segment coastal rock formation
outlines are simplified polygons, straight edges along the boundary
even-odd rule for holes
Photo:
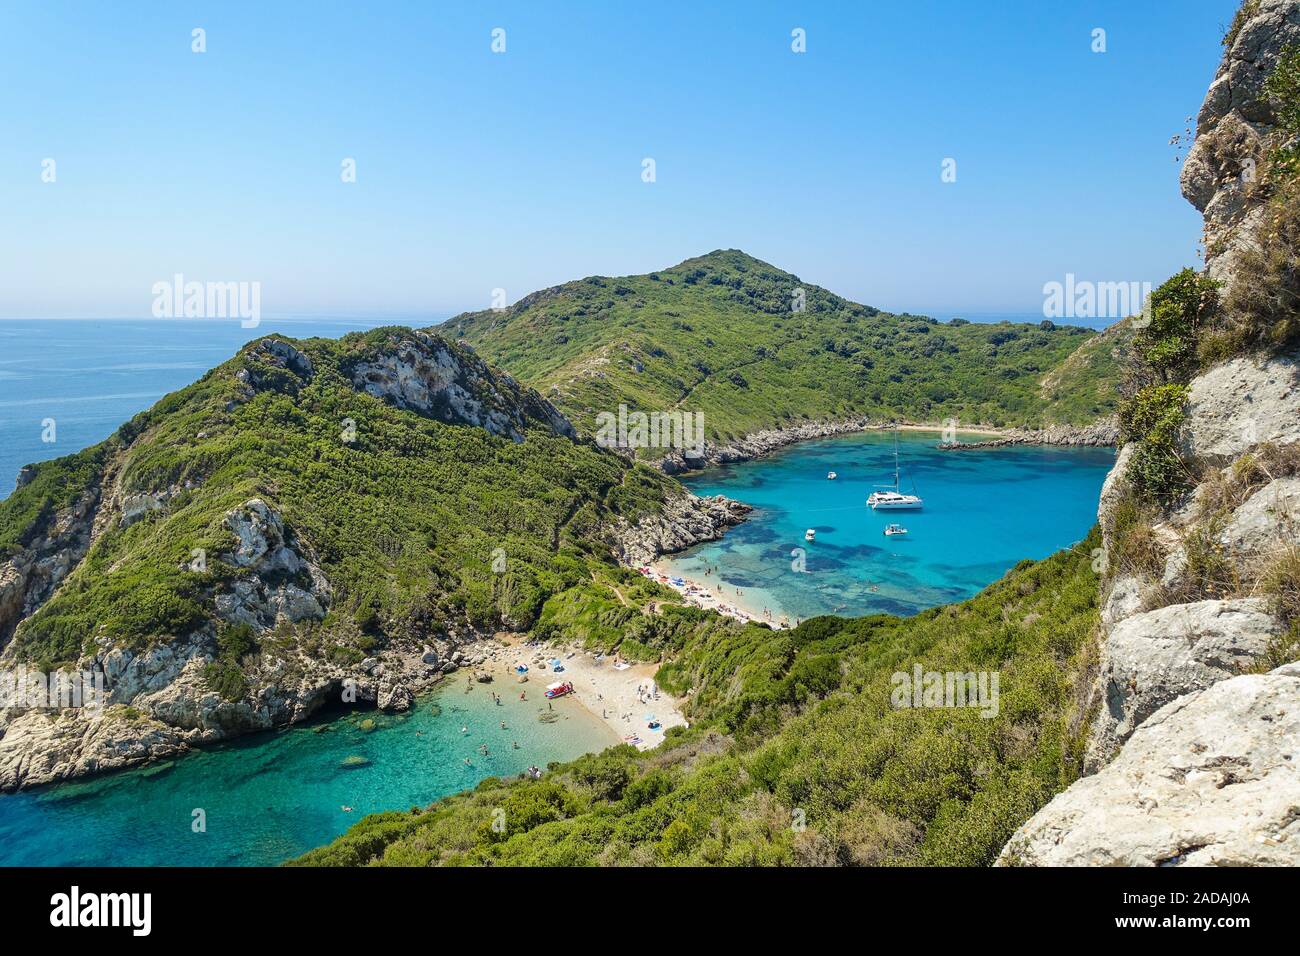
[[[614,554],[625,566],[638,567],[647,564],[660,555],[680,551],[700,542],[719,538],[730,527],[743,521],[752,507],[720,495],[704,498],[684,493],[668,499],[661,514],[643,517],[635,526],[621,520],[612,532]]]
[[[21,788],[130,767],[176,754],[186,749],[188,734],[127,706],[114,706],[93,718],[70,711],[59,712],[28,710],[3,723],[4,735],[0,742],[0,792],[10,792]]]
[[[351,376],[354,387],[401,407],[450,423],[473,425],[520,443],[523,439],[522,429],[529,420],[546,425],[554,434],[574,437],[577,431],[557,409],[534,391],[522,387],[506,373],[492,370],[466,346],[451,344],[437,336],[424,332],[415,332],[403,337],[394,335],[383,350],[352,365]]]
[[[668,474],[677,474],[695,469],[757,459],[794,443],[866,431],[889,429],[890,424],[860,418],[834,421],[806,422],[785,428],[761,430],[723,446],[706,440],[703,444],[703,455],[696,457],[675,452],[658,460],[657,465]],[[1041,429],[1013,429],[1001,433],[998,438],[977,442],[952,442],[939,444],[940,449],[958,450],[1011,445],[1048,445],[1109,447],[1118,443],[1118,423],[1113,415],[1084,426],[1054,425]],[[913,426],[917,423],[906,422],[901,424]],[[943,426],[932,426],[936,432]]]
[[[703,444],[703,454],[697,457],[685,457],[677,451],[657,461],[658,467],[668,474],[678,474],[689,470],[755,459],[797,442],[860,432],[874,427],[867,418],[834,421],[805,422],[780,429],[766,429],[747,435],[732,443],[720,445],[706,440]]]
[[[1111,629],[1104,644],[1100,680],[1104,687],[1104,705],[1091,739],[1087,765],[1095,769],[1105,765],[1135,728],[1161,707],[1179,697],[1238,674],[1262,655],[1282,629],[1261,599],[1211,600],[1170,606],[1124,618]]]
[[[54,591],[62,580],[86,553],[92,538],[92,523],[99,500],[99,488],[95,486],[79,496],[74,504],[55,513],[38,534],[17,554],[0,565],[0,650],[4,647],[19,622],[38,608]]]
[[[1004,850],[1000,862],[1051,865],[1294,864],[1300,860],[1300,777],[1293,762],[1300,733],[1300,666],[1290,664],[1263,675],[1250,675],[1286,649],[1289,625],[1276,589],[1262,587],[1298,545],[1296,509],[1300,501],[1295,445],[1300,438],[1300,353],[1284,351],[1271,357],[1243,352],[1211,364],[1191,379],[1175,444],[1184,471],[1195,480],[1180,501],[1142,501],[1130,479],[1137,443],[1123,448],[1101,494],[1098,515],[1109,565],[1103,577],[1098,675],[1091,691],[1094,711],[1083,777],[1024,824]],[[1264,81],[1287,45],[1300,42],[1300,4],[1294,0],[1251,0],[1237,16],[1222,64],[1198,118],[1198,136],[1182,174],[1183,194],[1205,214],[1208,271],[1231,294],[1241,252],[1255,245],[1267,198],[1246,173],[1262,163],[1273,116],[1261,97]]]
[[[998,865],[1093,866],[1253,865],[1294,866],[1300,863],[1300,772],[1296,765],[1296,742],[1300,737],[1300,668],[1290,664],[1268,674],[1232,677],[1166,704],[1139,727],[1112,763],[1096,774],[1077,781],[1017,830],[999,857]]]
[[[1083,426],[1054,425],[1041,429],[1015,429],[998,438],[980,442],[965,442],[957,441],[942,443],[938,447],[944,450],[966,450],[1016,445],[1043,445],[1109,447],[1118,444],[1119,431],[1118,422],[1115,416],[1110,416]]]
[[[1209,464],[1223,464],[1266,442],[1283,445],[1300,441],[1300,356],[1294,353],[1262,360],[1252,357],[1234,358],[1212,368],[1193,380],[1189,391],[1185,422],[1180,435],[1181,450],[1187,457]]]
[[[1243,8],[1220,66],[1204,100],[1196,121],[1196,136],[1181,173],[1182,195],[1204,215],[1207,272],[1214,278],[1231,281],[1241,251],[1251,247],[1267,213],[1259,195],[1257,171],[1263,167],[1264,141],[1275,120],[1262,88],[1286,48],[1300,43],[1300,7],[1292,0],[1252,0]]]
[[[279,656],[264,652],[242,667],[246,688],[237,700],[223,698],[209,683],[207,669],[217,657],[216,640],[209,629],[139,652],[110,646],[77,662],[77,670],[104,673],[108,698],[99,706],[61,709],[9,707],[0,712],[0,793],[136,765],[244,734],[302,721],[330,700],[345,699],[394,711],[409,710],[418,694],[443,679],[443,669],[423,662],[421,648],[403,644],[380,651],[375,659],[355,665],[339,664],[296,648]],[[453,653],[450,643],[443,643],[444,652]]]

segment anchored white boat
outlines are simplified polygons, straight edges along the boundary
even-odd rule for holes
[[[810,528],[805,531],[805,540],[809,541],[813,541],[815,538],[815,529]]]
[[[909,533],[907,529],[896,523],[892,523],[887,525],[883,532],[885,536],[899,536],[906,535]]]
[[[835,480],[837,477],[837,473],[834,471],[830,471],[827,476],[828,480]]]
[[[895,476],[892,489],[873,492],[866,500],[866,504],[874,510],[919,510],[923,508],[923,499],[915,494],[904,494],[899,491],[900,477],[898,442],[898,431],[896,426],[894,431],[895,455]]]

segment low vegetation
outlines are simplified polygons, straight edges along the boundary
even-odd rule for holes
[[[620,403],[646,411],[702,412],[709,439],[724,442],[764,428],[862,416],[937,421],[952,417],[969,424],[1038,425],[1057,422],[1086,423],[1113,412],[1118,369],[1110,348],[1090,349],[1076,359],[1074,375],[1060,366],[1099,337],[1089,330],[1046,322],[982,324],[885,313],[844,299],[734,249],[712,253],[648,275],[588,278],[531,294],[507,309],[467,314],[451,319],[444,328],[472,344],[483,356],[546,394],[582,429],[592,431],[599,411],[616,412]],[[1083,371],[1095,378],[1086,389],[1063,388]],[[1058,387],[1043,384],[1060,372]]]
[[[395,407],[353,387],[344,366],[389,335],[409,334],[409,330],[380,330],[333,340],[297,342],[317,369],[310,383],[260,367],[265,387],[243,400],[235,373],[258,363],[250,350],[165,399],[96,449],[38,466],[33,480],[0,505],[0,533],[11,548],[26,543],[55,513],[111,472],[124,494],[175,492],[165,505],[126,527],[111,523],[53,597],[20,625],[13,639],[18,656],[50,667],[74,660],[98,639],[136,648],[187,633],[215,619],[214,596],[237,571],[218,557],[235,547],[224,514],[257,496],[281,513],[290,529],[311,547],[334,588],[334,602],[324,622],[302,622],[295,637],[326,653],[359,659],[383,635],[435,635],[449,622],[484,627],[532,627],[549,600],[613,568],[602,528],[618,517],[634,520],[656,508],[674,485],[668,477],[593,446],[531,426],[520,443],[491,435],[482,428],[449,424]],[[223,694],[237,694],[240,651],[233,650],[214,664],[208,681]],[[340,440],[345,419],[356,423],[355,440]],[[204,567],[192,563],[196,550],[208,555]]]
[[[641,754],[626,745],[551,767],[542,781],[488,779],[471,792],[449,797],[424,810],[368,816],[338,839],[296,861],[308,865],[876,864],[979,865],[990,864],[1016,827],[1079,774],[1084,718],[1079,700],[1097,617],[1097,578],[1091,567],[1094,536],[1042,562],[1024,562],[972,600],[905,618],[877,615],[857,619],[817,618],[785,633],[727,622],[712,633],[689,635],[659,672],[664,687],[689,695],[692,728],[672,731],[661,748]],[[997,671],[1001,694],[996,718],[985,718],[976,708],[895,708],[890,701],[895,675],[920,663],[926,670]]]

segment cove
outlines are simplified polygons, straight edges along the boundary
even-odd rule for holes
[[[516,775],[532,766],[567,760],[620,743],[608,727],[573,700],[558,700],[548,712],[540,682],[527,684],[529,701],[518,701],[519,684],[478,685],[457,675],[404,714],[392,715],[360,710],[271,733],[255,735],[145,767],[0,797],[0,866],[203,866],[276,865],[333,839],[368,813],[421,807],[446,794],[472,788],[484,777]],[[193,832],[196,808],[206,817],[206,832]],[[491,700],[492,687],[503,697],[500,707]],[[553,723],[538,718],[551,713]]]
[[[891,433],[871,432],[796,444],[762,459],[709,469],[682,478],[695,495],[722,494],[755,506],[750,518],[721,537],[658,563],[665,570],[716,591],[720,581],[726,601],[758,615],[767,607],[776,619],[802,620],[819,615],[914,614],[929,607],[969,598],[1022,560],[1043,558],[1084,538],[1094,523],[1100,486],[1114,462],[1114,449],[1089,447],[1011,446],[961,451],[938,450],[938,432],[904,431],[899,436],[903,492],[916,492],[925,500],[922,511],[874,512],[864,505],[869,493],[893,481],[894,445]],[[883,535],[888,523],[901,523],[910,533],[898,538]],[[806,529],[815,530],[815,540],[805,541]]]

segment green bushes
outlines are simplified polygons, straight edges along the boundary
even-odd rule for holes
[[[1087,723],[1075,704],[1097,618],[1097,579],[1090,566],[1096,533],[1077,547],[1040,562],[1026,562],[970,601],[904,619],[882,615],[859,619],[817,618],[787,633],[737,625],[691,633],[657,680],[691,687],[692,727],[645,754],[622,747],[553,767],[544,781],[495,781],[441,801],[375,842],[376,827],[364,820],[352,832],[301,859],[303,863],[574,865],[989,864],[1018,825],[1076,777],[1080,768],[1079,728]],[[916,663],[935,670],[991,670],[1000,673],[1000,714],[988,720],[972,708],[896,709],[890,703],[891,675]],[[494,807],[505,809],[505,832],[490,826]]]
[[[1144,317],[1149,322],[1134,335],[1133,346],[1145,382],[1167,383],[1189,381],[1198,368],[1197,355],[1198,333],[1213,322],[1218,309],[1218,282],[1190,269],[1183,269],[1165,282],[1152,293]]]
[[[238,701],[244,697],[248,689],[248,681],[242,666],[243,659],[258,649],[256,634],[245,622],[228,626],[219,631],[217,637],[217,656],[206,664],[203,671],[203,678],[208,687],[227,701]]]
[[[1177,435],[1184,420],[1187,389],[1183,384],[1148,385],[1122,404],[1119,415],[1122,441],[1139,443],[1125,475],[1137,492],[1148,499],[1164,504],[1170,502],[1192,484],[1192,477],[1178,450]]]
[[[297,342],[316,368],[311,382],[266,368],[265,390],[231,403],[249,350],[137,417],[101,447],[37,466],[32,480],[0,504],[0,547],[22,548],[56,512],[93,489],[110,455],[125,491],[156,492],[176,481],[194,480],[196,487],[129,528],[107,527],[53,598],[20,625],[14,639],[17,652],[28,660],[73,661],[96,635],[136,648],[188,633],[216,617],[214,598],[229,588],[236,569],[220,557],[235,545],[223,515],[253,497],[262,497],[312,550],[335,591],[329,639],[348,660],[358,652],[357,629],[377,640],[404,634],[424,635],[441,621],[467,619],[482,628],[530,626],[551,597],[573,587],[608,558],[602,530],[620,516],[632,520],[658,510],[673,487],[672,479],[593,446],[552,435],[548,428],[527,428],[522,443],[493,436],[480,427],[450,425],[400,409],[359,391],[339,371],[359,351],[379,346],[391,329],[340,339]],[[356,422],[355,442],[340,441],[339,421]],[[195,549],[207,553],[206,571],[188,570]],[[212,679],[233,694],[234,682],[218,667]],[[622,621],[616,621],[599,636],[616,642]],[[644,652],[657,655],[652,634]]]
[[[714,442],[797,421],[858,416],[938,421],[950,416],[968,424],[999,421],[1025,425],[1059,421],[1086,423],[1114,411],[1118,367],[1107,355],[1089,369],[1089,388],[1058,388],[1046,395],[1039,383],[1086,344],[1100,340],[1091,330],[1056,325],[955,323],[941,326],[919,316],[887,314],[852,303],[743,253],[729,250],[711,253],[652,276],[632,276],[618,280],[636,294],[612,300],[607,291],[584,281],[567,283],[506,310],[457,316],[449,325],[483,355],[549,396],[584,430],[595,431],[595,415],[626,403],[631,410],[702,412],[708,438]],[[803,289],[807,307],[799,313],[791,308],[793,290]],[[552,334],[563,330],[565,341],[557,345]],[[588,374],[598,362],[602,375]]]

